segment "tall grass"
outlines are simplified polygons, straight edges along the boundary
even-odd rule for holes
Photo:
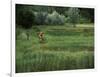
[[[25,29],[21,29],[21,33],[18,33],[17,36],[18,38],[16,40],[16,71],[17,73],[26,72],[46,71],[64,70],[79,69],[85,69],[94,68],[94,36],[93,27],[91,28],[88,27],[66,28],[66,26],[57,26],[59,27],[51,26],[47,26],[42,28],[38,26],[40,31],[44,31],[45,33],[45,41],[44,43],[40,43],[37,35],[37,31],[33,30],[35,29],[30,29],[30,38],[29,40],[25,39],[22,39],[22,36],[20,35],[23,31],[25,34],[26,30]]]
[[[73,52],[75,53],[66,51],[65,52],[63,51],[58,52],[54,51],[50,52],[52,51],[39,51],[35,52],[28,50],[28,53],[26,50],[26,53],[20,54],[21,55],[17,57],[16,62],[17,63],[16,66],[16,72],[28,72],[43,71],[48,71],[57,70],[61,70],[76,69],[80,69],[93,68],[94,66],[94,57],[93,52],[89,52],[85,51],[81,52]]]

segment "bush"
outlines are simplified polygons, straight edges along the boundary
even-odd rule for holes
[[[50,24],[51,25],[61,25],[65,24],[66,20],[65,16],[63,15],[61,15],[55,11],[51,14],[48,14],[48,15],[45,22],[47,23],[45,24],[49,24],[48,25]]]

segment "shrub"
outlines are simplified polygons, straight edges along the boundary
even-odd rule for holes
[[[55,11],[51,14],[48,14],[48,15],[45,22],[47,23],[45,24],[47,24],[50,25],[48,24],[53,25],[61,25],[65,24],[66,19],[64,15],[61,15]]]

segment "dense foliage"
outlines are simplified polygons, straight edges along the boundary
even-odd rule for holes
[[[26,5],[16,4],[16,24],[21,26],[25,28],[29,28],[35,25],[62,25],[68,23],[70,23],[75,26],[77,23],[93,23],[94,21],[94,9],[90,8],[92,9],[86,8],[81,8],[65,7],[61,7],[45,6],[40,6]]]
[[[45,12],[36,12],[33,14],[35,14],[35,18],[34,22],[35,20],[34,24],[37,25],[44,25],[45,24],[46,16],[47,18],[47,13]]]
[[[78,22],[79,18],[79,9],[77,8],[69,8],[68,13],[68,22],[70,23],[75,27]]]
[[[19,25],[22,26],[24,28],[28,28],[32,27],[32,26],[34,22],[34,15],[30,7],[24,6],[16,6],[16,25],[17,23],[19,27]]]
[[[51,25],[62,25],[66,23],[66,17],[63,15],[61,15],[55,11],[51,14],[48,14],[46,21],[46,24]]]

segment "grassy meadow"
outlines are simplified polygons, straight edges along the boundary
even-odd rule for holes
[[[54,25],[54,26],[47,25],[43,26],[39,25],[40,26],[34,26],[30,29],[29,30],[21,28],[16,28],[16,71],[17,73],[26,72],[32,72],[47,71],[64,70],[84,69],[89,69],[94,68],[94,25],[92,24],[78,24],[75,28],[67,25],[62,25],[58,26]],[[40,41],[37,33],[40,31],[44,32],[45,39],[42,44]],[[29,34],[29,40],[26,39],[27,37],[26,33],[28,32]]]

